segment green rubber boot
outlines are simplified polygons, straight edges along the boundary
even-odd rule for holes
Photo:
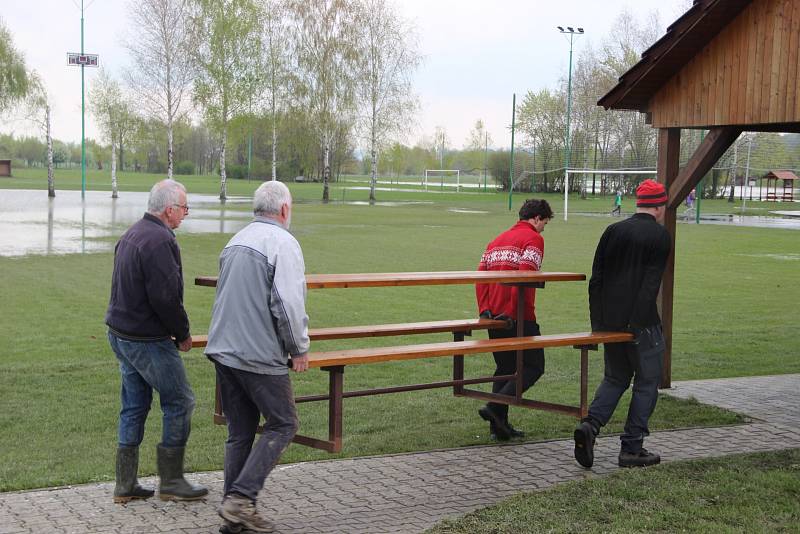
[[[175,500],[182,501],[197,500],[201,499],[208,494],[208,490],[205,486],[191,484],[185,479],[183,470],[185,447],[163,447],[160,443],[157,447],[157,465],[160,478],[159,493],[159,498],[166,501]]]
[[[138,467],[139,451],[138,447],[124,447],[120,446],[117,450],[116,461],[116,483],[113,495],[113,502],[118,503],[126,503],[132,500],[139,499],[146,499],[154,495],[154,490],[140,486],[137,479]]]

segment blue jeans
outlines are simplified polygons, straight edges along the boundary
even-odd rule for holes
[[[167,447],[182,447],[186,445],[191,430],[191,417],[195,403],[194,395],[189,385],[184,366],[178,351],[172,340],[139,342],[120,338],[109,331],[108,336],[111,347],[119,361],[121,377],[121,405],[118,435],[119,445],[125,447],[138,447],[143,439],[145,423],[151,406],[153,388],[158,392],[163,415],[162,446]]]
[[[278,375],[269,375],[253,373],[226,366],[214,361],[218,383],[220,387],[222,407],[228,425],[228,436],[225,448],[224,471],[224,496],[236,493],[255,501],[267,477],[298,430],[298,422],[291,382],[288,374]],[[263,434],[254,445],[258,424],[262,414],[265,419]]]
[[[621,397],[629,386],[633,377],[633,389],[624,432],[621,437],[621,450],[628,452],[637,452],[641,449],[644,438],[649,434],[648,421],[655,408],[658,395],[658,387],[661,377],[665,344],[660,324],[648,328],[635,330],[636,340],[632,343],[604,344],[605,371],[603,380],[598,388],[589,409],[588,418],[596,432],[609,421]]]

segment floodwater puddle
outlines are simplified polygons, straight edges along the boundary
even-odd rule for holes
[[[83,200],[79,191],[57,191],[55,198],[49,198],[44,190],[0,190],[0,256],[13,257],[17,256],[100,252],[112,250],[118,237],[146,211],[148,192],[121,192],[119,198],[112,199],[108,191],[87,191]],[[198,195],[189,193],[188,198],[190,213],[175,233],[233,233],[244,227],[252,218],[250,211],[231,207],[248,207],[253,200],[243,197],[230,198],[222,204],[217,197],[209,195]]]

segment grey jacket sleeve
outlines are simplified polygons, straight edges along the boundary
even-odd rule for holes
[[[305,309],[306,287],[304,272],[304,262],[302,252],[298,243],[293,240],[283,243],[276,257],[274,276],[270,306],[270,310],[275,322],[276,330],[286,351],[293,356],[299,356],[309,351],[310,341],[308,335],[308,317]]]

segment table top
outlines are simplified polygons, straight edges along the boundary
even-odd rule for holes
[[[442,272],[418,272],[327,274],[306,274],[306,282],[308,289],[333,288],[446,285],[485,283],[499,283],[516,285],[535,284],[558,281],[582,281],[586,279],[586,275],[578,273],[530,271],[446,271]],[[195,278],[195,285],[216,287],[218,276],[202,276]]]

